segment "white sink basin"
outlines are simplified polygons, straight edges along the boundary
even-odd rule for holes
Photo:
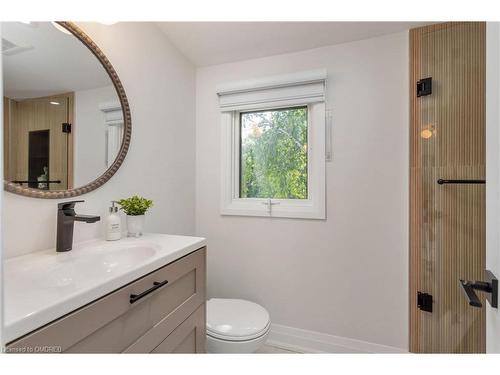
[[[155,248],[151,247],[131,247],[127,248],[115,250],[103,255],[99,254],[100,256],[98,262],[104,266],[106,272],[117,272],[117,271],[135,266],[137,263],[146,261],[149,258],[153,257],[156,253]]]
[[[157,253],[154,247],[137,246],[111,250],[101,246],[98,250],[88,249],[88,254],[80,254],[76,257],[65,257],[61,254],[60,259],[54,258],[48,259],[44,273],[36,272],[36,268],[29,267],[18,270],[18,277],[27,284],[26,286],[35,284],[45,288],[56,288],[67,287],[77,288],[77,287],[90,284],[106,275],[117,275],[125,272],[148,260]]]
[[[205,239],[197,237],[177,236],[158,234],[147,234],[140,238],[128,238],[113,242],[97,240],[76,245],[70,252],[58,253],[54,249],[32,253],[24,256],[8,259],[4,262],[5,328],[5,338],[7,343],[23,335],[121,287],[205,245]]]

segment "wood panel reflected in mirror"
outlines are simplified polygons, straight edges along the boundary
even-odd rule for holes
[[[38,198],[60,198],[76,196],[95,189],[107,181],[121,165],[128,149],[131,132],[130,113],[126,96],[118,76],[105,56],[90,38],[72,22],[35,22],[31,23],[9,22],[2,24],[2,57],[4,80],[3,84],[4,134],[4,186],[7,191]]]

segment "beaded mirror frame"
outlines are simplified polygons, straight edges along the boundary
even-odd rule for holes
[[[116,158],[111,166],[99,177],[83,186],[66,190],[56,190],[52,191],[42,190],[26,187],[4,180],[4,190],[17,194],[29,197],[51,199],[61,199],[75,197],[92,191],[98,188],[107,182],[116,172],[122,164],[128,151],[131,138],[131,117],[129,105],[125,91],[117,74],[113,67],[105,55],[89,36],[84,33],[77,25],[72,22],[62,21],[56,23],[65,28],[87,47],[102,65],[108,74],[116,90],[122,108],[124,124],[123,138],[120,149]]]

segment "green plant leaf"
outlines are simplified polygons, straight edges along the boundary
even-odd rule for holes
[[[120,205],[120,209],[124,211],[127,215],[131,216],[135,216],[144,215],[147,211],[147,210],[153,206],[153,201],[136,195],[133,196],[128,198],[121,199],[116,202]]]

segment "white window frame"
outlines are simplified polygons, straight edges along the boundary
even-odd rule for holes
[[[109,168],[114,162],[120,150],[123,137],[124,126],[123,113],[122,108],[120,103],[114,101],[100,104],[99,109],[104,113],[105,133],[105,157],[104,164]]]
[[[314,71],[295,74],[220,86],[218,88],[219,101],[221,110],[221,199],[220,211],[222,215],[256,216],[265,217],[320,219],[326,219],[325,136],[325,107],[324,96],[326,76],[326,71]],[[251,110],[277,110],[298,106],[308,106],[308,142],[307,146],[308,156],[308,199],[280,199],[240,198],[240,113]]]

